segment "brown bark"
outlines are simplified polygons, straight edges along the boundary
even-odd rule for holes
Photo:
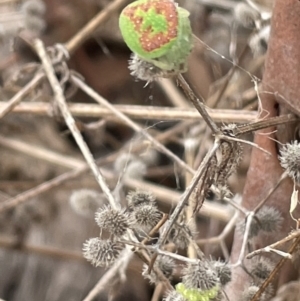
[[[260,93],[262,110],[261,118],[269,118],[286,113],[287,107],[295,113],[300,113],[300,103],[297,98],[300,94],[300,78],[298,69],[300,65],[300,49],[299,45],[300,29],[300,2],[293,0],[277,0],[274,7],[271,25],[271,33],[265,66],[265,70],[263,80],[263,90],[272,93]],[[253,149],[249,170],[243,196],[243,206],[248,209],[254,209],[257,204],[266,196],[270,188],[274,187],[283,172],[278,159],[278,144],[271,139],[276,139],[283,143],[287,142],[293,139],[295,126],[295,125],[285,125],[278,128],[267,128],[256,133],[254,142],[271,153],[271,156],[257,149]],[[289,209],[290,199],[293,187],[292,181],[288,178],[279,187],[268,200],[266,205],[277,208],[281,213],[284,220],[281,232],[271,236],[261,235],[257,238],[255,248],[261,248],[286,236],[295,225],[289,214]],[[245,272],[240,268],[233,269],[233,279],[226,289],[230,300],[238,300],[242,292],[249,284],[250,280]],[[237,229],[235,235],[231,258],[233,263],[237,261],[241,248],[243,236]],[[289,281],[289,275],[283,271],[280,276],[285,278],[284,281]],[[278,133],[273,133],[276,129]],[[245,263],[247,266],[247,259]]]
[[[271,36],[269,42],[269,48],[265,66],[264,81],[264,91],[273,91],[275,94],[275,99],[280,103],[288,106],[289,109],[298,114],[300,113],[300,103],[299,99],[300,81],[300,76],[299,72],[300,64],[300,49],[299,45],[300,31],[300,2],[296,0],[277,0],[274,7],[271,28]]]

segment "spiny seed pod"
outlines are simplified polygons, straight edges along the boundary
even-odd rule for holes
[[[37,16],[26,16],[25,21],[25,27],[29,30],[35,33],[40,33],[44,31],[46,27],[46,22],[41,17]]]
[[[96,267],[107,267],[114,263],[114,262],[118,257],[120,253],[124,248],[123,244],[109,240],[102,240],[98,238],[92,238],[86,241],[83,246],[83,254],[84,258]]]
[[[210,289],[206,290],[202,290],[194,288],[188,288],[182,283],[178,283],[176,286],[176,291],[181,294],[184,298],[184,300],[191,301],[215,301],[219,300],[220,293],[218,285]]]
[[[247,288],[243,291],[242,298],[241,297],[240,301],[250,301],[252,299],[259,289],[259,287],[257,286],[251,285],[253,286],[251,286]],[[262,296],[261,296],[259,300],[262,301],[263,301]]]
[[[109,232],[110,234],[116,237],[120,237],[124,235],[126,232],[130,224],[130,220],[128,215],[123,211],[125,210],[119,210],[113,209],[109,206],[102,208],[95,214],[95,220],[98,225],[101,229],[101,230],[105,230]]]
[[[189,263],[183,270],[183,274],[182,281],[186,288],[191,289],[199,289],[205,291],[210,290],[214,288],[219,286],[220,282],[216,271],[212,265],[208,262],[203,260],[198,260],[198,263]]]
[[[155,227],[157,223],[161,220],[163,214],[161,213],[155,205],[150,203],[151,204],[142,204],[134,207],[132,213],[133,219],[134,217],[135,222],[134,226],[138,229],[142,229],[143,231],[148,232],[154,227]]]
[[[173,271],[175,267],[175,263],[173,259],[167,256],[158,256],[154,264],[154,267],[156,267],[160,269],[166,278],[170,279],[172,277]],[[153,269],[149,274],[148,269],[148,265],[144,265],[142,274],[144,278],[149,280],[151,284],[152,283],[158,283],[160,279],[158,277]]]
[[[148,166],[152,166],[157,164],[159,159],[159,153],[154,148],[148,147],[140,156],[143,161]]]
[[[259,20],[260,20],[260,13],[256,10],[249,6],[248,4],[241,2],[242,3],[237,3],[234,8],[234,16],[236,21],[243,26],[247,28],[252,28],[255,26],[255,22]]]
[[[249,46],[251,49],[253,53],[254,57],[256,57],[262,55],[266,53],[268,47],[268,43],[270,34],[270,29],[271,29],[270,25],[266,25],[268,26],[263,27],[258,33],[253,35],[250,39],[249,42]]]
[[[132,3],[125,7],[120,16],[119,25],[122,35],[129,48],[141,58],[151,63],[155,66],[163,70],[172,71],[185,72],[187,68],[186,65],[187,58],[192,48],[192,33],[189,18],[189,12],[177,6],[175,2],[171,0],[140,0]]]
[[[124,173],[124,177],[137,179],[141,179],[146,174],[147,168],[146,164],[136,156],[135,155],[124,153],[126,154],[121,154],[117,159],[114,164],[114,168],[116,172],[120,173]]]
[[[141,205],[142,204],[155,204],[155,198],[151,192],[137,189],[135,191],[131,191],[127,194],[126,199],[130,208]]]
[[[267,19],[266,20],[270,19],[270,15],[274,4],[274,0],[246,0],[249,5],[260,12],[262,15],[263,19]]]
[[[252,300],[254,296],[257,292],[259,290],[259,286],[252,284],[252,285],[245,289],[239,301],[248,301]],[[258,300],[261,301],[265,301],[269,300],[273,293],[273,290],[269,285],[266,290],[263,292]]]
[[[271,233],[276,233],[281,229],[282,221],[283,223],[283,218],[281,214],[276,208],[267,206],[265,206],[261,208],[261,210],[257,213],[257,217],[259,220],[261,225],[261,229],[266,232]]]
[[[132,162],[128,165],[124,174],[125,177],[133,179],[143,179],[147,172],[147,168],[145,163],[141,160],[137,160]]]
[[[269,233],[276,233],[280,231],[283,220],[281,214],[276,208],[267,206],[263,206],[256,215],[257,219],[253,218],[252,222],[250,227],[249,236],[250,239],[257,236],[260,231],[263,231]],[[245,232],[245,220],[242,220],[237,228],[243,233]],[[259,222],[257,220],[258,218]]]
[[[138,157],[133,154],[127,153],[123,153],[115,160],[113,165],[116,172],[121,173],[128,165],[129,164],[133,161],[137,159],[137,158]]]
[[[300,184],[300,143],[297,141],[293,141],[293,142],[285,144],[280,150],[280,154],[279,158],[281,166],[285,169],[289,176],[298,184]]]
[[[229,282],[230,282],[232,278],[232,274],[231,269],[228,264],[223,263],[225,262],[217,261],[211,261],[211,264],[215,269],[217,273],[219,279],[222,286],[224,286]]]
[[[21,9],[26,15],[35,16],[41,16],[45,14],[46,10],[46,6],[44,2],[39,0],[28,0],[23,3]]]
[[[82,189],[78,190],[74,190],[71,195],[70,198],[70,205],[73,210],[78,214],[80,215],[87,216],[94,215],[95,211],[102,205],[106,202],[106,200],[103,196],[103,195],[93,190],[89,189]]]
[[[249,270],[250,274],[260,280],[265,280],[270,274],[273,270],[275,266],[275,264],[265,257],[260,257],[260,258],[252,260],[251,260],[250,264],[250,268]]]
[[[183,224],[175,224],[170,231],[169,238],[168,236],[169,241],[173,242],[177,248],[184,249],[187,247],[188,247],[189,243],[190,242],[189,237],[192,237],[192,234],[190,229],[186,224],[182,223]],[[162,232],[163,230],[166,225],[166,224],[161,228]]]

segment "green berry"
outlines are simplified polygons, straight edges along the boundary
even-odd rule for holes
[[[182,72],[186,71],[186,60],[192,48],[192,33],[189,18],[189,12],[177,6],[177,4],[171,0],[140,0],[132,3],[125,7],[120,16],[119,24],[122,35],[129,48],[141,58],[151,63],[162,70],[172,70]]]
[[[152,1],[141,0],[132,3],[123,10],[121,14],[119,23],[122,34],[126,43],[130,49],[141,57],[149,58],[150,59],[160,57],[166,53],[175,42],[177,37],[178,25],[178,13],[175,4],[171,1],[167,0],[159,1],[152,0]]]
[[[187,301],[208,301],[213,300],[218,296],[219,292],[219,287],[218,285],[208,290],[202,290],[194,288],[189,289],[185,287],[186,286],[182,283],[178,283],[176,286],[176,291],[182,295]]]

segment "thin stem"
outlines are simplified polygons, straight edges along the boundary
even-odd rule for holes
[[[39,246],[21,242],[23,243],[20,244],[20,242],[9,238],[0,236],[0,248],[7,248],[7,249],[19,251],[29,253],[35,253],[41,255],[52,257],[69,260],[76,260],[83,261],[85,260],[82,256],[81,252],[77,252],[64,250],[47,246]]]
[[[158,249],[158,250],[155,249],[157,248],[150,246],[147,247],[150,249],[156,250],[159,255],[162,255],[170,257],[175,259],[179,261],[190,263],[195,263],[199,261],[198,259],[192,259],[178,254],[162,250]]]
[[[243,237],[243,241],[239,256],[239,257],[236,263],[231,266],[236,267],[237,267],[241,265],[244,258],[248,241],[249,234],[252,222],[255,215],[255,214],[252,210],[248,215],[245,229],[245,233]]]
[[[236,222],[239,216],[239,211],[237,210],[236,209],[235,213],[228,223],[226,225],[220,235],[213,237],[205,239],[200,239],[195,242],[199,245],[212,244],[220,244],[223,254],[226,260],[229,260],[229,256],[225,241],[226,237],[228,236],[235,226],[236,224]]]
[[[155,146],[157,150],[161,151],[163,153],[179,165],[183,169],[188,171],[193,174],[195,173],[194,169],[186,164],[186,163],[168,149],[154,138],[151,135],[125,115],[119,111],[111,104],[83,82],[83,81],[78,78],[73,76],[72,79],[73,82],[88,95],[100,104],[111,110],[112,113],[124,122],[136,132],[142,135],[150,141]]]
[[[84,301],[91,301],[114,280],[119,273],[120,269],[124,269],[124,265],[126,268],[127,266],[133,255],[133,254],[129,249],[125,249],[119,258],[107,272],[103,275],[95,286],[88,294],[83,300]]]
[[[178,120],[182,121],[186,120],[191,121],[200,121],[203,119],[195,108],[182,108],[154,106],[130,105],[114,105],[115,109],[131,118],[143,120],[158,120],[162,121],[169,120],[175,121]],[[255,120],[257,116],[256,112],[243,110],[237,111],[238,110],[216,109],[207,109],[208,113],[215,122],[238,123],[244,123]],[[111,118],[115,116],[108,108],[96,104],[74,103],[68,103],[68,107],[73,116],[82,117],[96,117]],[[11,110],[11,113],[17,114],[18,113],[27,113],[44,116],[48,116],[52,108],[50,103],[42,102],[27,102],[19,104]],[[0,101],[0,111],[6,107],[7,102]],[[118,118],[113,121],[122,122]]]
[[[192,102],[193,104],[200,114],[212,131],[215,135],[221,131],[219,129],[208,113],[203,100],[201,100],[197,97],[181,74],[178,76],[178,80],[180,85],[187,96]]]
[[[278,263],[270,274],[267,278],[263,283],[259,289],[250,301],[258,301],[260,297],[264,291],[271,282],[276,275],[279,271],[288,258],[287,257],[283,257]],[[293,243],[288,252],[289,254],[293,254],[297,247],[300,243],[300,237],[298,237]]]
[[[152,238],[159,230],[167,220],[168,218],[168,214],[163,214],[163,217],[161,219],[153,229],[151,229],[151,230],[147,236],[149,237],[144,238],[142,242],[140,243],[144,244],[148,243]]]
[[[191,166],[195,165],[194,164],[195,157],[195,153],[197,146],[196,139],[193,137],[189,137],[185,139],[184,147],[185,145],[185,156],[186,162]],[[190,198],[188,202],[188,206],[186,207],[185,214],[185,219],[187,224],[190,224],[191,228],[195,228],[196,229],[195,217],[194,212],[195,202],[194,198]],[[187,254],[189,258],[197,258],[197,253],[195,248],[193,244],[189,243],[187,251]],[[185,187],[188,187],[192,180],[192,175],[187,173],[185,175]]]
[[[0,146],[8,148],[12,150],[18,151],[26,155],[36,158],[44,160],[52,164],[54,164],[68,168],[79,168],[85,165],[83,160],[81,160],[65,155],[59,154],[48,149],[43,148],[37,145],[33,145],[22,141],[11,138],[5,137],[0,135]]]
[[[255,213],[257,213],[260,209],[266,202],[269,198],[275,191],[283,181],[283,180],[287,178],[288,176],[287,172],[285,172],[281,175],[280,179],[277,182],[275,186],[270,189],[264,199],[262,199],[260,203],[257,205],[253,211]]]
[[[229,10],[229,11],[234,9],[236,5],[236,2],[232,0],[198,0],[199,3],[203,5],[207,6],[211,8],[223,9],[227,11]]]
[[[70,181],[81,176],[90,170],[87,164],[77,169],[67,172],[41,184],[33,188],[23,192],[14,197],[11,198],[0,204],[0,213],[17,206],[18,205],[30,200],[30,199],[48,191],[51,189],[56,188],[64,184],[65,182]],[[187,126],[191,125],[190,122],[186,122],[175,126],[173,128],[163,133],[161,133],[156,137],[158,141],[166,141],[170,135],[175,135],[184,130]],[[102,164],[114,161],[124,149],[123,147],[121,150],[111,155],[106,158],[102,158],[97,160],[97,164]],[[38,158],[48,161],[53,159],[49,159],[56,155],[55,154],[48,149],[42,149],[44,150],[39,152],[40,157]],[[137,188],[145,185],[136,180],[130,179],[126,179],[125,181],[127,185],[129,184],[131,188]],[[134,146],[132,147],[132,151],[141,151],[147,147],[147,145],[136,142]],[[157,196],[158,194],[160,198],[166,195],[170,196],[170,191],[172,195],[172,190],[166,191],[164,187],[162,192],[154,190]],[[228,214],[224,216],[224,210],[220,208],[212,211],[216,212],[221,215],[221,219],[223,220],[222,215],[225,219],[225,222],[228,218]],[[34,151],[34,146],[32,146],[33,149],[27,152],[28,155],[36,155],[36,152]],[[17,150],[22,151],[25,149],[22,147]],[[168,197],[166,201],[170,201],[170,197]],[[150,190],[156,187],[150,187],[149,190],[154,191]],[[64,160],[66,162],[70,160]],[[70,166],[71,168],[76,166]],[[147,187],[143,189],[148,189],[146,184]],[[209,214],[210,209],[207,213]],[[27,149],[29,146],[27,144]],[[56,160],[58,159],[57,155]],[[66,164],[62,164],[65,166]],[[178,199],[179,193],[177,197]]]
[[[227,136],[222,134],[218,136],[220,137],[220,139],[227,141],[233,141],[242,143],[250,145],[271,156],[271,153],[266,150],[258,145],[252,142],[245,140],[241,140],[243,139],[236,138],[229,136]]]
[[[6,101],[4,105],[0,110],[0,119],[2,118],[15,108],[14,107],[18,105],[22,100],[22,99],[39,85],[41,81],[44,77],[44,74],[40,72],[24,87],[18,92],[7,102]]]
[[[36,39],[34,45],[34,46],[41,60],[44,70],[52,88],[54,93],[55,99],[57,103],[63,117],[67,125],[80,149],[86,161],[93,173],[97,181],[103,192],[107,197],[112,208],[118,208],[119,204],[116,202],[101,173],[95,162],[93,157],[88,147],[76,125],[75,121],[67,107],[63,92],[59,82],[55,75],[55,71],[52,65],[51,61],[41,40]]]
[[[236,136],[266,128],[282,124],[290,123],[299,121],[299,117],[293,114],[287,114],[289,115],[285,115],[269,118],[255,122],[240,126],[236,127],[238,128],[233,129],[233,135]]]
[[[238,123],[245,123],[252,120],[252,123],[238,126],[232,130],[232,135],[237,136],[268,127],[291,123],[299,121],[298,117],[291,114],[274,117],[259,121],[254,121],[257,117],[257,113],[253,111],[243,110],[213,109],[207,108],[207,111],[210,116],[215,122]],[[132,118],[152,120],[182,120],[197,121],[202,119],[197,110],[193,108],[156,107],[156,106],[122,105],[114,105],[116,109]],[[80,117],[111,117],[115,115],[108,109],[95,104],[69,103],[68,107],[72,115]],[[38,115],[47,116],[51,110],[51,104],[43,102],[35,102],[33,103],[22,103],[13,105],[9,111],[12,113],[29,113]],[[0,101],[0,113],[8,107],[8,102]],[[19,92],[11,99],[11,101],[16,98],[21,101],[17,95]]]
[[[191,106],[189,102],[187,100],[180,92],[171,79],[165,78],[161,78],[161,79],[155,82],[156,83],[159,85],[166,95],[171,103],[176,107],[183,108],[190,108]]]
[[[59,154],[48,149],[45,149],[35,145],[30,145],[23,142],[10,139],[7,138],[3,140],[0,135],[0,144],[4,146],[27,155],[68,168],[75,168],[75,170],[65,173],[55,178],[41,184],[33,188],[23,192],[14,197],[7,199],[0,204],[0,213],[16,206],[52,189],[63,185],[65,182],[70,181],[82,175],[90,169],[84,162],[66,155]],[[124,185],[131,189],[141,189],[151,191],[155,194],[161,203],[172,207],[180,198],[180,192],[155,184],[140,180],[129,178],[124,178]],[[205,207],[202,208],[200,214],[204,216],[208,216],[225,222],[229,220],[231,216],[231,210],[224,205],[213,203],[207,203]],[[97,160],[97,164],[101,165],[112,161],[118,156],[119,152],[117,152],[105,158],[101,158]],[[181,129],[183,127],[178,125],[174,128],[164,133],[159,134],[157,137],[158,140],[167,139],[167,134],[172,133],[176,134],[176,131]],[[116,175],[110,170],[102,168],[102,172],[106,179],[113,180]],[[132,152],[138,151],[146,147],[145,145],[136,143],[132,148]],[[123,147],[120,152],[124,151]]]
[[[254,251],[250,253],[246,256],[247,259],[251,259],[251,258],[260,254],[264,252],[270,252],[265,250],[267,249],[265,248],[269,248],[274,249],[279,246],[287,242],[300,236],[300,230],[295,230],[297,231],[294,231],[289,235],[281,240],[274,243],[268,246]]]
[[[164,287],[162,283],[158,283],[155,288],[154,292],[152,296],[151,301],[157,301],[161,300],[161,295],[163,294],[164,288]]]
[[[71,54],[91,36],[97,28],[109,19],[110,16],[115,12],[124,6],[128,1],[129,0],[116,0],[114,1],[113,1],[109,4],[100,12],[84,27],[77,33],[64,45],[67,51]]]
[[[208,153],[207,153],[198,169],[195,174],[192,180],[190,185],[186,189],[182,196],[181,197],[179,202],[173,212],[168,223],[157,244],[158,248],[163,245],[166,241],[169,233],[171,229],[174,224],[188,201],[190,196],[197,185],[199,181],[206,169],[212,157],[213,157],[217,150],[220,144],[220,141],[216,138],[213,146]]]

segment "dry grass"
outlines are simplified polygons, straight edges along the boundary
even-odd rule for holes
[[[0,296],[9,301],[20,300],[161,300],[167,291],[179,282],[182,265],[178,265],[173,280],[169,280],[155,263],[158,256],[165,255],[187,264],[210,258],[230,260],[234,229],[238,220],[245,220],[241,246],[236,261],[229,262],[232,269],[245,268],[245,259],[271,251],[267,249],[251,249],[251,227],[258,219],[258,213],[285,178],[286,174],[262,196],[255,207],[249,208],[240,202],[252,147],[258,149],[263,157],[271,153],[252,141],[252,134],[257,130],[296,123],[298,118],[292,114],[260,119],[261,95],[272,92],[261,91],[261,78],[264,55],[254,57],[246,41],[254,33],[247,29],[230,25],[234,21],[232,11],[236,1],[191,1],[187,4],[196,36],[194,50],[189,63],[189,72],[174,79],[160,80],[145,87],[131,78],[127,69],[128,51],[114,30],[120,10],[128,0],[98,1],[84,5],[80,2],[61,3],[52,11],[53,3],[44,1],[48,9],[43,17],[48,26],[46,31],[35,32],[25,27],[26,19],[20,10],[17,1],[0,1],[0,15],[10,11],[5,22],[18,20],[23,28],[13,51],[4,47],[1,56],[0,66],[2,78],[0,109],[0,254]],[[109,270],[91,267],[83,258],[81,252],[83,241],[100,235],[92,216],[80,216],[73,211],[68,201],[72,192],[84,188],[99,192],[99,204],[108,204],[114,209],[127,206],[126,196],[129,190],[146,190],[156,196],[159,210],[165,213],[160,221],[142,240],[137,230],[128,229],[121,242],[128,245]],[[273,253],[287,256],[279,261],[271,274],[260,287],[262,292],[298,246],[298,231],[270,246]],[[178,253],[176,246],[168,236],[178,224],[192,226],[192,231],[183,232],[188,245]],[[117,169],[116,162],[125,154],[144,164],[145,173],[140,175],[138,170],[128,176],[130,160]],[[146,263],[159,279],[159,283],[152,288],[141,276],[141,263]],[[285,253],[276,250],[277,244],[284,244],[293,239],[293,244]],[[12,41],[19,29],[3,36],[3,44]],[[239,151],[241,144],[245,150],[242,158]],[[238,170],[232,173],[236,166],[240,160]]]

